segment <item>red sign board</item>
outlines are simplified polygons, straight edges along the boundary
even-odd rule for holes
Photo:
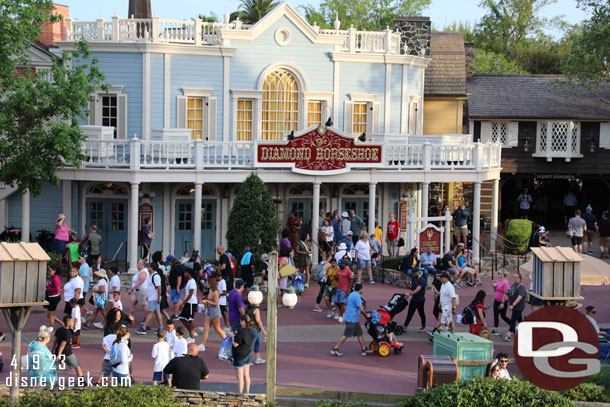
[[[365,142],[356,144],[354,138],[343,136],[336,131],[328,128],[311,130],[286,142],[279,142],[259,143],[257,147],[257,161],[261,166],[284,167],[288,164],[292,165],[293,171],[307,173],[331,172],[335,173],[347,171],[351,167],[364,167],[369,168],[382,164],[382,146]]]
[[[436,255],[441,255],[440,245],[441,243],[441,233],[434,226],[430,225],[420,232],[419,237],[419,252],[422,253],[430,246],[432,247],[432,252]]]
[[[408,205],[406,200],[403,200],[399,202],[399,215],[398,219],[400,224],[400,232],[407,232],[408,216],[407,211]]]
[[[151,234],[154,230],[153,226],[154,224],[154,209],[152,205],[147,203],[142,203],[144,204],[139,205],[139,231],[144,224],[145,219],[150,219],[149,227]]]

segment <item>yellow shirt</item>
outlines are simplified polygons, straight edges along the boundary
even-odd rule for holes
[[[338,280],[336,276],[337,272],[339,269],[338,265],[334,267],[334,268],[331,266],[327,268],[326,274],[327,280],[330,284],[331,287],[337,287],[338,283]]]
[[[381,228],[380,227],[376,227],[375,230],[375,236],[378,242],[379,241],[382,245],[383,239],[382,241],[383,233],[383,232]]]

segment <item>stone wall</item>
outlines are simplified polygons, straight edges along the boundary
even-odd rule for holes
[[[210,406],[237,407],[264,407],[265,403],[265,395],[261,394],[244,394],[202,391],[175,389],[173,395],[185,406],[197,406],[201,405]]]
[[[404,47],[406,44],[408,55],[421,56],[429,57],[430,53],[430,43],[431,23],[429,17],[398,17],[395,21],[394,26],[394,30],[401,32],[401,54],[405,54]]]

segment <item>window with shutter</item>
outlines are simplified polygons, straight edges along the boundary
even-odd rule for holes
[[[187,100],[187,113],[186,117],[187,119],[186,128],[192,129],[192,139],[203,139],[204,111],[204,98],[196,97],[188,97]]]
[[[246,99],[239,99],[237,103],[237,141],[252,141],[253,116],[253,101]]]
[[[307,105],[308,106],[307,117],[307,127],[315,126],[321,124],[322,120],[322,107],[323,101],[309,101]]]
[[[89,125],[110,127],[114,127],[114,139],[127,139],[127,94],[122,93],[123,86],[119,85],[111,85],[106,92],[100,89],[94,94],[90,95],[89,107],[89,116],[88,121]]]
[[[354,102],[353,105],[352,134],[361,134],[367,131],[368,113],[368,103]]]

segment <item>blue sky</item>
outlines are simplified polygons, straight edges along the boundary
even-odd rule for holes
[[[219,0],[215,1],[205,0],[151,0],[153,12],[162,18],[183,20],[193,18],[200,13],[205,14],[212,12],[218,15],[221,21],[227,7],[230,12],[235,10],[239,4],[239,0]],[[478,7],[479,0],[433,0],[431,5],[423,14],[431,18],[434,27],[439,28],[450,24],[454,21],[475,22],[484,14],[484,10]],[[108,20],[116,11],[120,17],[127,17],[128,7],[128,0],[56,0],[60,4],[69,5],[72,19],[88,21],[97,19],[100,15]],[[569,23],[577,23],[586,18],[586,14],[576,7],[576,0],[557,0],[557,2],[544,9],[543,15],[549,17],[564,15]],[[290,4],[296,7],[308,4],[319,5],[320,0],[290,0]],[[561,33],[550,33],[556,36]]]

